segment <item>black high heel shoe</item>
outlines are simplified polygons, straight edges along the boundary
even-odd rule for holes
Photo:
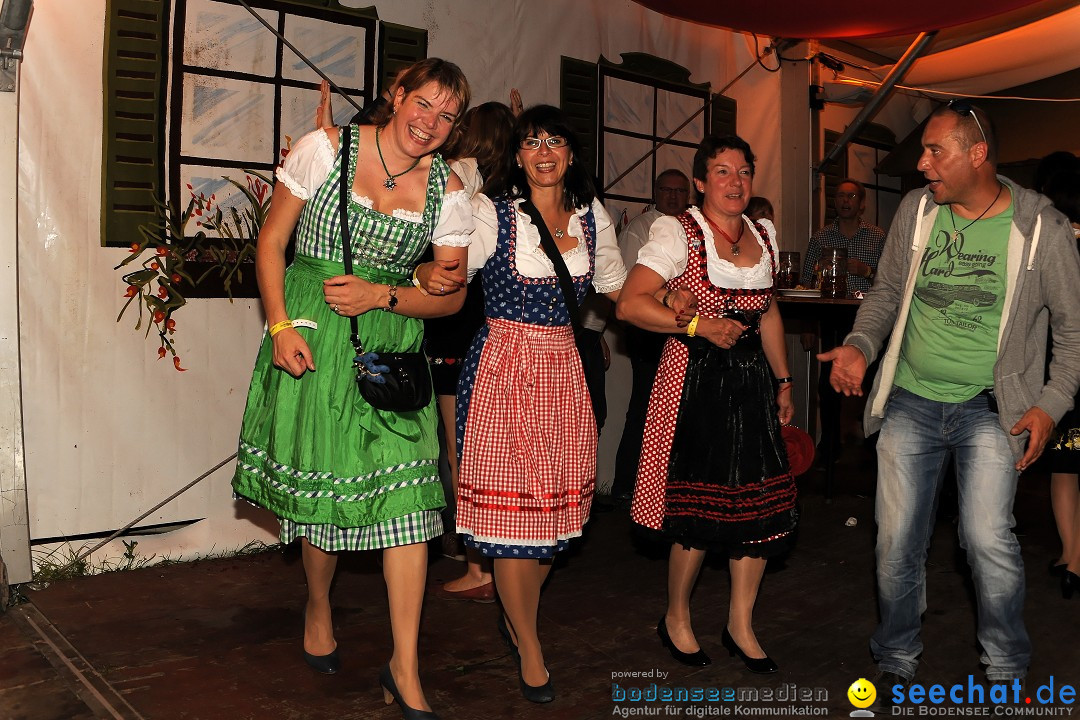
[[[1066,569],[1061,579],[1061,585],[1062,595],[1064,599],[1071,599],[1074,593],[1080,589],[1080,576]]]
[[[497,623],[498,630],[516,664],[518,672],[519,686],[523,697],[531,702],[540,704],[552,702],[556,698],[550,679],[542,686],[531,686],[526,683],[522,673],[520,653],[510,634],[504,614],[500,613]]]
[[[519,665],[519,684],[521,692],[524,698],[533,703],[542,704],[551,702],[555,699],[555,695],[552,684],[549,677],[547,682],[540,686],[532,686],[527,684],[524,679]]]
[[[1058,563],[1057,560],[1051,560],[1048,566],[1048,573],[1053,577],[1059,577],[1063,576],[1067,568],[1067,563]]]
[[[722,635],[722,644],[729,652],[732,657],[738,656],[742,661],[748,670],[757,674],[771,674],[778,672],[778,667],[774,661],[767,656],[763,658],[751,658],[739,647],[730,634],[726,626]]]
[[[667,648],[674,659],[684,665],[695,667],[702,667],[711,664],[711,660],[707,654],[701,649],[692,653],[687,653],[679,650],[671,639],[666,626],[666,616],[660,619],[656,629],[657,633],[661,640],[663,645]]]
[[[379,670],[379,681],[384,693],[384,701],[388,705],[395,701],[402,711],[404,720],[439,720],[439,716],[432,711],[418,710],[407,705],[403,700],[398,691],[388,663]]]
[[[338,650],[336,647],[332,652],[326,655],[319,656],[313,655],[304,650],[303,654],[305,662],[311,667],[320,673],[329,675],[337,673],[340,668],[340,660]]]

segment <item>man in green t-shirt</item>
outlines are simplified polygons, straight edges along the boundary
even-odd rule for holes
[[[1080,259],[1068,222],[1044,197],[997,176],[994,131],[983,110],[957,100],[933,112],[922,136],[923,152],[918,165],[929,185],[905,196],[890,228],[874,285],[859,309],[853,329],[842,346],[818,357],[833,364],[830,382],[837,391],[859,396],[866,368],[888,340],[866,409],[867,433],[880,429],[876,504],[878,601],[882,619],[870,642],[878,667],[876,712],[889,714],[897,686],[906,687],[914,677],[923,647],[919,633],[925,605],[925,566],[937,494],[948,458],[954,458],[959,496],[961,544],[967,551],[978,602],[978,639],[989,682],[1010,684],[1026,675],[1032,649],[1023,622],[1024,577],[1019,545],[1012,531],[1012,507],[1019,474],[1041,454],[1055,423],[1070,406],[1080,379]],[[1048,381],[1044,379],[1047,322],[1052,325],[1054,345]]]

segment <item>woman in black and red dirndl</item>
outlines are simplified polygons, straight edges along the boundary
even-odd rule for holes
[[[755,159],[749,146],[738,137],[707,136],[695,155],[693,175],[702,203],[679,216],[657,219],[622,292],[618,315],[647,330],[672,333],[666,344],[651,396],[632,512],[633,521],[674,541],[670,555],[667,610],[656,631],[675,659],[690,665],[705,665],[712,661],[699,646],[690,623],[689,598],[707,550],[728,554],[732,581],[731,599],[722,644],[753,672],[776,672],[777,666],[760,647],[752,627],[752,613],[767,558],[787,549],[797,523],[796,492],[781,434],[793,411],[782,321],[772,297],[777,251],[775,227],[767,219],[755,223],[742,216],[751,194]],[[698,315],[684,330],[677,327],[675,313],[654,298],[660,288],[692,292],[698,299]]]

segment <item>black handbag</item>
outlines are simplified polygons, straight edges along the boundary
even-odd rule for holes
[[[432,399],[432,384],[428,362],[424,352],[389,353],[365,351],[358,336],[358,323],[355,315],[350,318],[351,330],[350,340],[356,353],[354,365],[358,390],[366,402],[376,409],[397,412],[411,412],[427,407]],[[351,126],[345,126],[342,132],[340,194],[340,219],[344,257],[345,274],[353,274],[350,235],[347,213],[348,203],[348,161],[351,144]]]

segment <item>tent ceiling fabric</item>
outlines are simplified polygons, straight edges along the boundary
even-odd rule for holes
[[[937,90],[979,95],[1006,89],[1070,71],[1080,66],[1080,55],[1077,51],[1077,39],[1080,35],[1080,5],[1054,15],[995,35],[964,46],[941,51],[919,58],[902,84]],[[888,68],[879,68],[880,73]]]
[[[775,37],[829,39],[904,35],[961,25],[1036,4],[1041,0],[954,0],[944,3],[939,0],[909,0],[905,2],[888,1],[842,0],[826,3],[807,2],[803,0],[774,0],[764,3],[702,2],[698,0],[636,0],[639,4],[666,15],[694,22]]]

